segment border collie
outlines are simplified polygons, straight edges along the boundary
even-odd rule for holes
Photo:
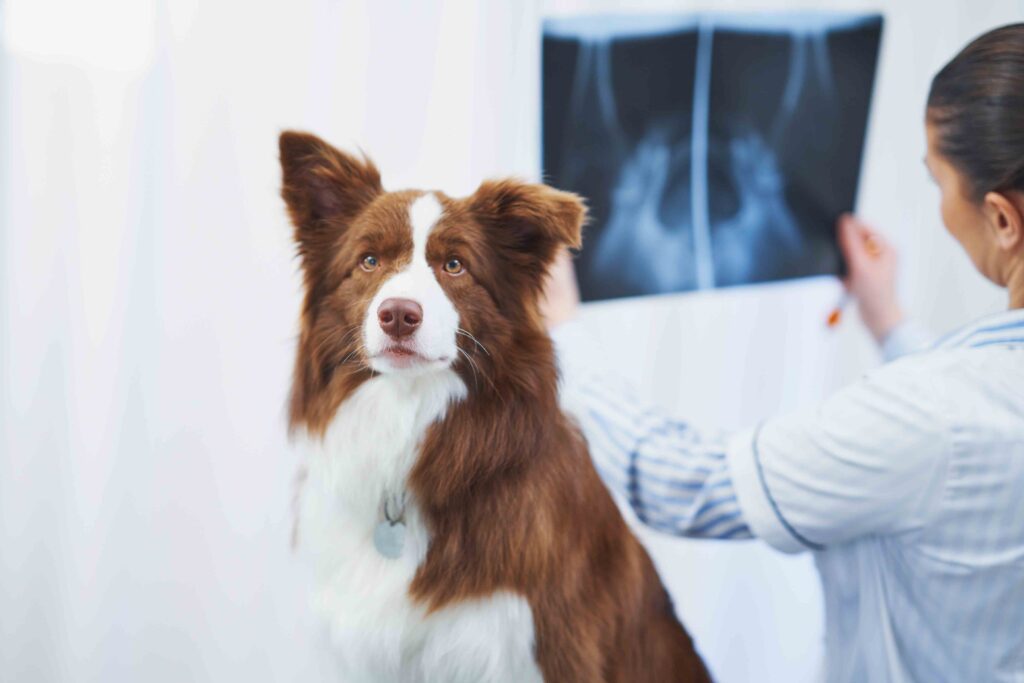
[[[681,624],[646,552],[627,527],[591,464],[584,438],[558,407],[556,359],[537,307],[549,263],[564,246],[578,246],[586,209],[575,195],[516,180],[486,181],[468,198],[453,198],[437,191],[385,191],[373,163],[342,152],[309,133],[285,132],[279,137],[284,199],[293,222],[305,287],[290,407],[290,427],[306,458],[296,505],[296,543],[314,567],[313,606],[326,621],[346,681],[393,683],[557,683],[706,681],[710,678]]]

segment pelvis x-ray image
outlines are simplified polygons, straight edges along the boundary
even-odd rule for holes
[[[588,200],[592,217],[577,264],[582,296],[589,300],[693,290],[842,272],[835,236],[836,218],[854,205],[882,25],[880,15],[800,14],[755,16],[693,15],[684,17],[618,16],[560,18],[545,21],[543,47],[543,161],[546,180],[557,187],[578,192]]]

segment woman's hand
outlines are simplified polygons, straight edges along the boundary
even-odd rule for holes
[[[577,312],[580,300],[580,296],[573,265],[571,253],[567,249],[563,249],[550,268],[540,302],[541,312],[549,329],[574,317]]]
[[[896,296],[897,256],[892,246],[874,230],[853,215],[845,214],[838,220],[838,239],[847,267],[847,274],[844,284],[847,290],[857,302],[861,318],[878,343],[882,343],[888,334],[906,318]]]

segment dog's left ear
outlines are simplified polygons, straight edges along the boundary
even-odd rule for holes
[[[528,183],[514,179],[486,180],[470,198],[470,207],[474,215],[487,231],[490,240],[508,261],[508,265],[515,272],[527,277],[538,291],[549,266],[562,247],[580,248],[581,244],[581,233],[587,214],[583,200],[575,194],[557,190],[541,184]]]

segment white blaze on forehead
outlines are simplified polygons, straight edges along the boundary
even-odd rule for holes
[[[443,214],[443,208],[435,194],[427,193],[413,200],[409,208],[409,224],[413,240],[412,260],[382,284],[370,305],[363,326],[365,343],[374,369],[384,373],[389,370],[389,362],[375,357],[392,343],[378,324],[377,313],[382,302],[389,298],[405,298],[415,302],[422,307],[422,322],[409,342],[423,357],[433,360],[436,365],[448,367],[457,354],[456,336],[459,324],[458,312],[442,288],[433,269],[427,261],[426,246],[432,230]]]
[[[416,199],[411,205],[409,211],[413,237],[413,262],[426,261],[426,245],[431,231],[443,213],[441,205],[433,193],[427,193]]]

